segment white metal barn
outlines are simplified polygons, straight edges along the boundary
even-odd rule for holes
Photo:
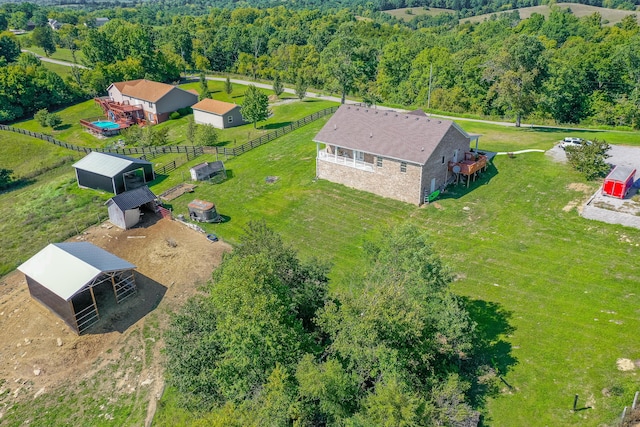
[[[63,320],[72,329],[79,335],[99,320],[99,316],[94,287],[112,287],[117,304],[136,292],[134,273],[136,266],[88,242],[66,242],[50,244],[20,266],[18,270],[24,273],[31,296]]]

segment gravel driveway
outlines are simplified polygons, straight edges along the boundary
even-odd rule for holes
[[[631,196],[635,195],[640,187],[640,178],[636,172],[636,181],[634,186],[625,199],[619,199],[607,196],[603,194],[600,187],[583,207],[580,211],[581,215],[586,218],[613,224],[618,224],[640,229],[640,204],[631,200]],[[611,157],[607,158],[607,163],[613,166],[625,166],[634,168],[640,170],[640,147],[616,145],[611,145],[611,149],[606,153]],[[545,152],[545,154],[551,157],[554,161],[561,162],[567,162],[566,152],[556,144],[555,146]]]

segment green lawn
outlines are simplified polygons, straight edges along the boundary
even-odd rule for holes
[[[554,163],[542,153],[521,154],[513,158],[498,156],[488,173],[468,190],[461,187],[449,190],[436,204],[420,208],[315,179],[315,145],[310,141],[322,124],[322,120],[225,163],[232,177],[222,185],[201,184],[195,192],[170,202],[177,213],[186,213],[186,203],[197,197],[215,202],[221,214],[230,217],[229,223],[204,225],[233,244],[249,220],[263,219],[306,257],[317,256],[333,264],[331,288],[348,287],[350,272],[362,268],[361,245],[366,238],[383,238],[381,227],[411,220],[431,231],[436,248],[459,275],[453,289],[465,299],[490,347],[484,355],[504,377],[503,389],[488,399],[483,410],[487,426],[535,425],[599,425],[613,422],[625,405],[629,405],[639,384],[636,375],[616,370],[616,358],[640,359],[634,334],[640,326],[635,296],[640,267],[629,260],[640,243],[640,231],[581,219],[575,208],[563,210],[571,202],[584,200],[586,193],[569,189],[569,183],[585,183],[581,176],[563,164]],[[517,150],[533,146],[548,148],[566,134],[562,131],[537,132],[483,125],[485,136],[480,148]],[[169,425],[186,415],[174,409],[170,393],[158,417],[159,425]],[[154,189],[157,193],[181,181],[174,174]],[[575,413],[571,411],[575,393],[579,395],[578,407],[592,407]],[[266,176],[279,176],[275,184],[265,183]],[[470,132],[478,128],[461,121],[461,125]],[[626,133],[619,138],[631,140],[639,135]]]
[[[321,110],[337,105],[335,102],[313,99],[306,100],[271,106],[273,114],[268,120],[259,123],[256,129],[251,123],[219,131],[219,144],[231,147],[242,144],[263,134],[285,126],[294,121]],[[63,120],[63,124],[55,130],[49,127],[42,127],[33,119],[26,120],[13,124],[17,127],[41,133],[49,134],[65,142],[85,147],[105,147],[114,143],[120,136],[105,138],[98,138],[84,130],[80,123],[80,119],[84,119],[102,116],[102,110],[92,99],[57,111]],[[169,145],[191,145],[186,138],[187,116],[174,120],[170,120],[158,125],[158,129],[165,127],[169,128]],[[224,82],[210,81],[209,86],[214,99],[242,104],[246,86],[234,85],[234,90],[230,96],[223,91]],[[190,83],[180,86],[185,89],[195,89],[199,83]],[[271,94],[272,91],[261,89],[264,93]],[[283,96],[282,99],[291,99]]]
[[[331,289],[348,287],[350,272],[363,269],[361,250],[364,239],[384,238],[383,227],[411,220],[430,231],[435,247],[458,275],[453,290],[465,298],[487,346],[482,355],[501,373],[504,386],[481,406],[486,426],[550,425],[594,426],[612,424],[640,387],[637,374],[616,370],[616,358],[640,359],[636,336],[640,325],[636,291],[640,268],[633,260],[640,244],[640,231],[582,219],[570,203],[583,201],[588,193],[572,190],[574,182],[596,189],[597,183],[587,183],[565,164],[555,163],[541,152],[497,157],[487,173],[469,188],[452,188],[436,203],[420,208],[315,179],[315,144],[311,141],[326,117],[248,153],[224,161],[230,178],[222,184],[201,183],[194,192],[170,202],[176,213],[186,213],[186,204],[196,197],[215,202],[221,214],[230,218],[228,222],[203,226],[234,244],[249,220],[264,220],[298,250],[303,258],[314,256],[333,263]],[[48,241],[60,240],[73,231],[75,222],[91,221],[96,214],[107,215],[102,202],[107,197],[91,190],[78,190],[68,167],[47,173],[29,187],[0,195],[0,242],[3,248],[1,275],[40,249]],[[465,122],[459,124],[470,133],[482,133],[480,149],[510,151],[528,148],[548,148],[568,134],[564,131],[519,129]],[[186,415],[174,409],[170,391],[161,403],[156,425],[173,425]],[[187,164],[167,177],[160,177],[151,190],[158,194],[186,178]],[[606,132],[604,138],[634,144],[639,133]],[[35,401],[29,409],[55,411],[65,409]],[[579,406],[592,408],[572,413],[573,395],[579,394]],[[273,185],[264,181],[267,176],[279,177]],[[215,158],[206,156],[193,160],[192,164]]]
[[[68,62],[73,63],[81,63],[84,58],[83,52],[79,50],[75,52],[76,60],[74,62],[73,56],[70,49],[57,47],[56,51],[49,58]],[[44,51],[42,48],[35,46],[30,46],[25,49],[45,58],[46,56]]]

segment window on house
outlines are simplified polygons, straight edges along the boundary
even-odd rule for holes
[[[382,167],[383,165],[383,161],[382,157],[377,157],[376,163],[377,167]]]
[[[442,164],[446,163],[445,162],[445,156],[442,156]]]
[[[233,121],[233,116],[228,116],[228,123],[232,123]]]
[[[405,162],[401,162],[400,165],[400,172],[405,173],[406,173],[407,167],[407,163]]]
[[[148,103],[148,107],[152,107],[152,102],[149,101]]]

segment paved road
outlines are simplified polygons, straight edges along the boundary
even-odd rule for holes
[[[27,50],[23,49],[20,51],[25,52],[31,53],[34,55],[42,61],[56,64],[65,66],[82,68],[83,69],[88,69],[88,67],[79,64],[73,63],[66,61],[58,60],[46,57],[41,56],[37,54],[34,52]]]
[[[490,124],[509,127],[515,127],[515,123],[500,121],[493,121],[480,119],[464,118],[444,115],[428,114],[429,116],[443,118],[449,120],[466,121]],[[32,53],[38,57],[41,61],[48,62],[71,67],[75,66],[86,70],[88,67],[78,64],[73,63],[40,56],[30,51],[24,49],[21,51]],[[550,126],[522,123],[521,127],[526,128],[530,128],[534,127],[538,128],[559,129],[569,129],[573,131],[601,131],[601,130],[577,128],[568,128],[560,126]],[[252,84],[259,88],[272,89],[272,85],[268,84],[233,78],[230,81],[237,84],[246,85]],[[325,96],[319,93],[308,91],[306,97],[318,99],[323,99],[335,102],[341,102],[340,97],[330,96]],[[402,109],[377,105],[374,108],[381,110],[404,112],[410,111]],[[216,81],[225,81],[227,78],[219,77],[207,77],[207,80]],[[295,94],[295,90],[290,88],[284,88],[284,93]],[[344,103],[348,104],[359,104],[360,102],[347,99]],[[188,76],[187,78],[197,79],[197,76]]]

